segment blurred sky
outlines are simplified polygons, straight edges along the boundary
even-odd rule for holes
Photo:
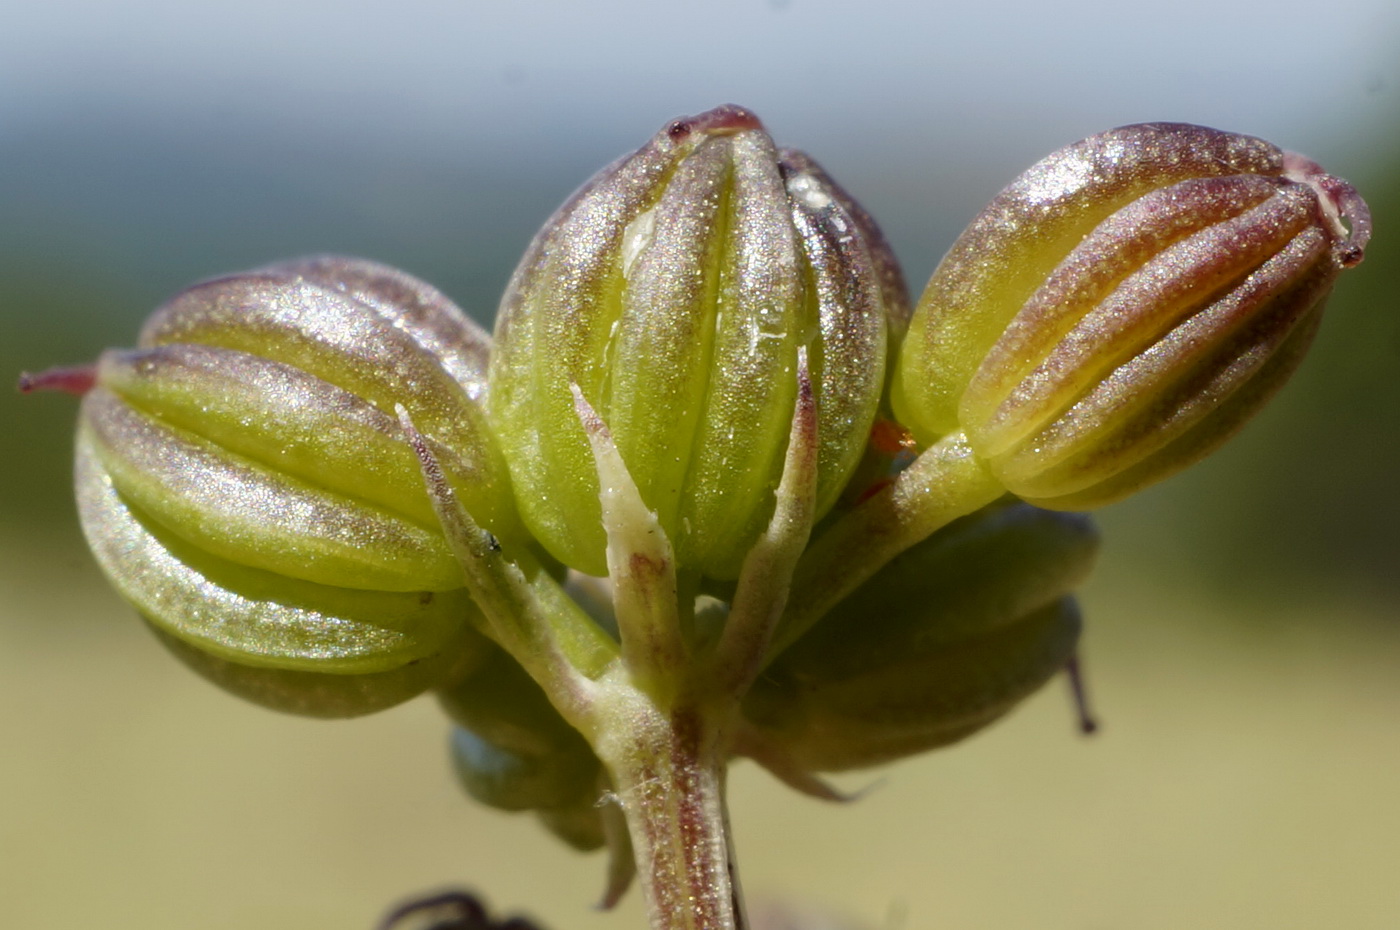
[[[487,190],[529,174],[542,196],[561,197],[601,163],[638,144],[667,119],[727,101],[744,103],[764,117],[781,143],[808,149],[884,218],[916,284],[926,277],[947,239],[991,193],[1045,152],[1092,132],[1128,122],[1179,119],[1257,134],[1326,161],[1394,126],[1400,95],[1400,7],[1391,0],[1280,1],[1182,0],[1164,6],[1106,2],[840,2],[829,0],[434,2],[93,2],[9,2],[0,42],[0,143],[44,153],[36,166],[4,172],[0,185],[53,187],[50,198],[23,203],[47,220],[143,227],[152,214],[164,220],[168,238],[212,237],[237,210],[181,218],[166,201],[192,173],[207,187],[261,178],[269,191],[295,177],[283,207],[291,215],[340,198],[358,203],[355,219],[411,237],[414,223],[432,223],[443,194],[412,182],[441,177]],[[526,231],[542,219],[528,200],[518,208]],[[459,194],[467,204],[504,212],[500,204]]]
[[[1393,113],[1397,63],[1393,50],[1400,10],[1388,0],[1241,2],[1237,0],[1178,0],[1167,7],[1106,2],[870,2],[856,5],[836,0],[718,0],[704,4],[621,0],[490,3],[448,2],[181,2],[60,0],[10,5],[0,48],[0,88],[8,126],[80,106],[187,107],[329,132],[372,146],[455,145],[514,151],[525,142],[565,146],[581,135],[632,134],[675,112],[734,98],[778,118],[780,130],[836,125],[810,142],[842,149],[894,139],[952,149],[983,137],[1006,138],[1023,121],[1052,125],[1084,120],[1086,129],[1147,118],[1191,119],[1269,135],[1344,131]]]
[[[1369,193],[1389,181],[1400,152],[1400,8],[1394,0],[1177,0],[1173,3],[762,0],[553,2],[0,1],[0,366],[10,372],[91,358],[102,346],[129,343],[149,310],[191,280],[300,254],[335,250],[387,261],[431,280],[485,321],[529,236],[571,189],[674,117],[730,100],[755,109],[781,144],[806,148],[880,219],[917,291],[954,235],[998,189],[1040,156],[1097,130],[1141,120],[1186,120],[1254,134],[1313,156]],[[889,776],[901,788],[878,837],[793,867],[777,832],[750,825],[759,881],[840,903],[858,895],[872,923],[890,896],[908,895],[915,930],[948,913],[957,927],[1394,927],[1400,803],[1388,804],[1400,754],[1394,734],[1396,629],[1400,331],[1390,211],[1378,217],[1377,251],[1342,283],[1314,354],[1277,403],[1213,460],[1102,515],[1109,545],[1085,608],[1109,722],[1098,757],[1071,743],[1044,765],[1028,726]],[[68,485],[72,399],[0,396],[0,703],[0,796],[0,897],[18,927],[343,927],[421,881],[480,877],[490,891],[519,870],[490,864],[474,834],[487,815],[455,796],[432,705],[415,704],[390,721],[331,727],[278,719],[214,693],[168,662],[100,580],[78,541]],[[597,863],[568,872],[568,901],[540,905],[559,928],[630,925],[580,913]],[[806,831],[795,855],[823,849],[828,824],[869,825],[858,806],[842,817],[799,800],[784,808]],[[1022,851],[1011,871],[1037,881],[1023,911],[1004,892],[1008,846]],[[535,828],[509,820],[507,848],[547,849]],[[925,810],[967,843],[956,848],[920,831]],[[986,804],[959,820],[951,800],[980,785]],[[513,907],[530,904],[530,882],[497,892]],[[1372,641],[1350,635],[1367,624],[1391,628]],[[841,873],[841,854],[859,858],[861,874]],[[1284,566],[1265,584],[1248,567]],[[1034,718],[1062,721],[1058,704]]]

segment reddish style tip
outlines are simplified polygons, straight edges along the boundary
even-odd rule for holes
[[[21,374],[17,386],[19,391],[26,394],[41,391],[56,391],[81,396],[87,393],[94,385],[96,375],[95,366],[91,365],[55,367],[38,373],[25,372]]]
[[[1284,177],[1307,184],[1317,192],[1324,212],[1338,238],[1334,251],[1337,261],[1345,268],[1353,267],[1362,261],[1372,232],[1372,219],[1368,206],[1355,188],[1349,182],[1325,172],[1315,161],[1291,152],[1284,152]]]
[[[754,113],[743,107],[732,104],[725,104],[695,116],[674,120],[666,129],[667,135],[674,141],[680,141],[695,133],[701,133],[709,135],[723,135],[736,133],[741,131],[762,129],[762,123]]]

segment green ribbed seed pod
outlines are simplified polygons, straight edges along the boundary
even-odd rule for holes
[[[1097,550],[1097,534],[1086,516],[1045,511],[1023,503],[1000,502],[953,523],[899,557],[829,613],[766,670],[745,702],[745,715],[765,738],[806,771],[831,771],[875,765],[955,742],[999,718],[1063,667],[1072,654],[1080,628],[1079,614],[1069,593],[1087,574]]]
[[[394,406],[401,403],[428,437],[457,492],[481,523],[508,539],[519,535],[507,475],[481,411],[489,339],[440,293],[401,272],[353,259],[319,257],[198,284],[167,303],[146,323],[138,349],[104,353],[83,403],[78,438],[77,487],[84,530],[100,564],[120,592],[204,675],[271,705],[324,716],[363,712],[434,686],[467,666],[487,643],[470,629],[477,614],[427,496],[418,462],[399,425]],[[321,676],[378,676],[376,682],[319,684]]]
[[[439,653],[380,672],[346,674],[255,666],[220,658],[172,636],[148,621],[148,628],[175,658],[205,680],[248,702],[285,713],[324,719],[338,719],[362,716],[387,709],[468,673],[486,653],[487,646],[471,626],[464,627],[458,640],[446,643]],[[466,602],[467,609],[474,610],[474,605]]]
[[[785,680],[756,687],[748,711],[764,733],[794,764],[807,771],[840,771],[883,764],[957,742],[997,720],[1063,668],[1072,656],[1082,624],[1074,600],[1067,597],[982,637],[949,644],[943,649],[841,680]]]
[[[1353,188],[1312,163],[1259,139],[1191,125],[1160,123],[1122,127],[1069,146],[1034,166],[993,200],[961,236],[938,267],[912,318],[893,382],[893,410],[924,444],[960,429],[1008,490],[1043,506],[1074,510],[1109,503],[1185,467],[1212,451],[1258,410],[1297,366],[1317,326],[1325,299],[1340,271],[1359,262],[1370,233],[1369,212]]]
[[[882,391],[889,319],[901,326],[908,311],[898,268],[870,218],[807,157],[778,150],[753,114],[729,105],[669,125],[644,147],[594,178],[545,225],[520,264],[501,305],[491,372],[490,412],[507,457],[524,521],[545,547],[562,562],[592,575],[607,574],[597,472],[570,390],[576,386],[607,426],[647,506],[657,514],[683,571],[718,578],[734,578],[742,558],[771,512],[796,396],[798,349],[806,349],[821,422],[817,512],[830,508],[860,458]]]

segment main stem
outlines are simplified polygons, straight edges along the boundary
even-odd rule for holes
[[[647,696],[630,688],[612,690],[602,714],[606,722],[596,749],[612,775],[616,801],[624,810],[652,930],[745,930],[746,922],[733,863],[724,788],[728,752],[723,740],[722,714],[703,706],[682,704],[666,711],[658,708]]]

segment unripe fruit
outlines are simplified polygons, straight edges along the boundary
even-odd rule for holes
[[[233,695],[266,708],[302,716],[329,719],[357,717],[387,709],[463,675],[486,654],[487,645],[471,627],[463,628],[461,641],[449,643],[435,655],[380,672],[350,674],[270,668],[231,661],[200,650],[148,623],[153,634],[173,656],[201,677]]]
[[[1255,138],[1190,125],[1161,123],[1122,127],[1069,146],[1034,166],[996,197],[959,238],[936,271],[912,318],[893,386],[894,411],[924,444],[959,429],[1009,491],[1043,506],[1076,509],[1108,504],[1207,455],[1259,408],[1296,367],[1314,333],[1324,301],[1340,271],[1359,262],[1370,233],[1370,214],[1353,188],[1308,161]]]
[[[574,385],[609,429],[630,475],[671,541],[682,572],[730,579],[771,512],[793,410],[799,349],[806,348],[818,401],[820,448],[817,511],[830,508],[860,457],[883,387],[888,315],[901,322],[906,309],[897,266],[870,218],[805,155],[778,150],[753,114],[731,105],[670,124],[642,149],[599,174],[551,218],[525,255],[502,302],[492,360],[490,411],[514,480],[521,513],[535,536],[559,560],[591,575],[607,574],[597,472],[571,393]]]
[[[139,349],[104,353],[83,402],[78,441],[77,487],[83,527],[100,564],[123,595],[202,673],[275,706],[323,715],[363,712],[432,687],[471,665],[486,641],[471,629],[477,614],[426,494],[418,463],[395,414],[397,403],[411,411],[460,496],[481,522],[505,537],[518,533],[505,470],[478,403],[484,399],[488,338],[440,293],[401,272],[358,260],[322,257],[198,284],[169,301],[145,324]],[[372,677],[321,687],[322,675]]]
[[[900,556],[832,610],[766,670],[745,702],[745,715],[786,758],[810,772],[872,766],[954,742],[996,720],[1062,668],[1073,653],[1080,626],[1079,614],[1069,594],[1088,572],[1097,549],[1097,535],[1087,517],[1041,510],[1023,503],[1001,502],[953,523]]]

